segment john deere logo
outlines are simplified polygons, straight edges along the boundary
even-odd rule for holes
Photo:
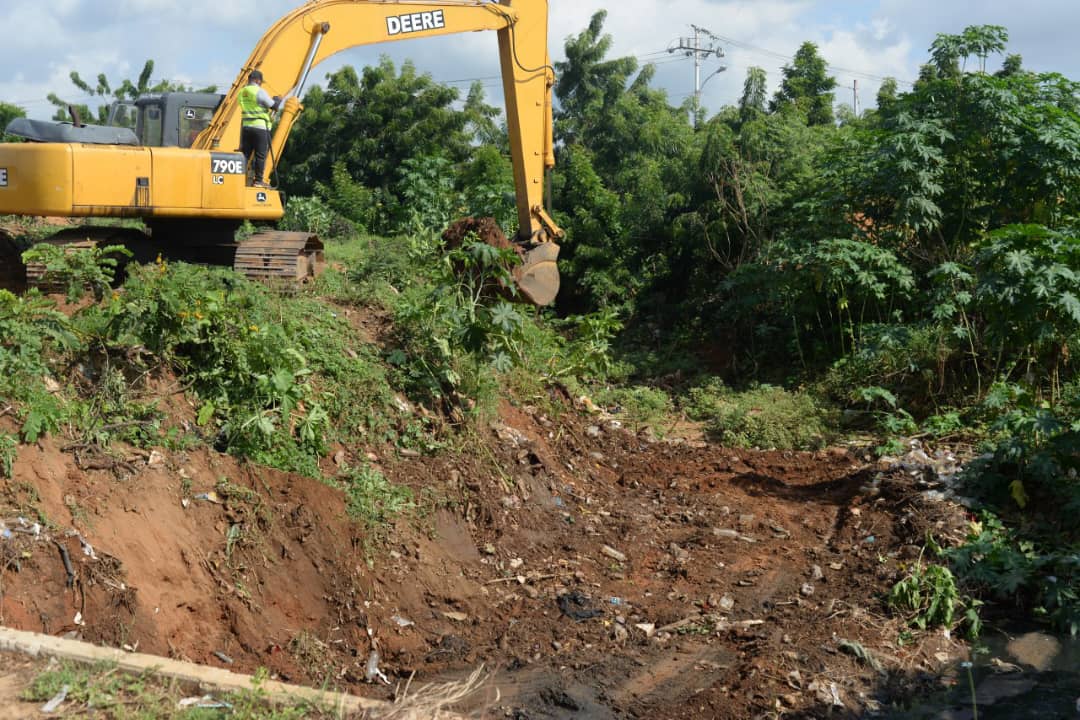
[[[392,36],[445,28],[446,24],[443,10],[435,10],[387,17],[387,27],[388,35]]]

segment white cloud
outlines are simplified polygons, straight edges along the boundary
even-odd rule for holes
[[[727,45],[726,70],[707,83],[703,103],[712,110],[738,99],[747,66],[765,67],[775,87],[785,60],[762,50],[790,57],[804,40],[816,41],[829,64],[857,72],[833,70],[840,85],[850,86],[858,78],[863,104],[871,103],[877,84],[866,75],[913,78],[936,31],[958,32],[969,23],[1005,24],[1012,32],[1011,52],[1022,52],[1031,68],[1056,70],[1080,79],[1080,48],[1070,36],[1080,22],[1080,4],[1072,0],[1029,0],[1025,5],[1008,0],[986,0],[977,6],[933,0],[878,0],[866,3],[782,0],[551,0],[550,38],[553,57],[560,57],[565,39],[584,30],[594,12],[609,8],[605,31],[614,36],[614,55],[628,54],[657,63],[656,83],[667,90],[673,103],[682,103],[693,90],[693,64],[687,57],[664,53],[670,42],[689,33],[691,22],[739,42],[741,46]],[[0,62],[7,71],[0,81],[0,100],[23,102],[31,114],[48,115],[52,110],[43,99],[50,90],[68,96],[78,93],[66,78],[71,69],[91,77],[104,70],[114,83],[139,69],[148,57],[156,61],[155,78],[189,79],[195,84],[229,85],[264,29],[302,0],[108,0],[51,0],[46,13],[38,0],[2,0],[0,26],[10,30],[0,48]],[[445,38],[362,48],[343,53],[314,71],[315,81],[345,63],[357,66],[374,62],[386,51],[397,61],[414,57],[417,67],[441,80],[490,77],[499,75],[494,33],[466,33]],[[499,81],[485,81],[491,97],[499,96]],[[706,76],[718,67],[715,58],[706,64]]]

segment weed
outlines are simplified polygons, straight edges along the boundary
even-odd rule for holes
[[[13,478],[13,470],[18,448],[18,440],[14,435],[4,432],[0,432],[0,471],[5,478]]]
[[[887,596],[887,604],[894,610],[908,614],[908,621],[911,626],[921,630],[937,626],[952,627],[956,612],[961,605],[954,577],[949,569],[941,565],[931,564],[924,565],[920,556],[906,576],[895,584]]]
[[[306,630],[302,630],[289,641],[288,650],[296,660],[298,664],[315,684],[321,685],[332,679],[334,672],[329,646],[314,634]]]
[[[347,497],[347,512],[353,518],[363,522],[370,528],[376,529],[391,521],[395,516],[414,508],[413,492],[408,487],[391,484],[379,470],[367,465],[361,467],[349,469],[341,480]]]
[[[992,513],[984,510],[971,525],[964,544],[946,553],[958,577],[970,591],[993,599],[1017,602],[1026,607],[1037,617],[1049,620],[1054,626],[1075,636],[1080,634],[1080,553],[1075,545],[1063,545],[1059,537],[1051,535],[1047,542],[1048,549],[1008,528]]]
[[[37,675],[22,694],[23,699],[37,703],[48,701],[66,686],[67,694],[65,708],[94,717],[121,718],[153,718],[157,720],[209,720],[222,717],[221,710],[179,708],[178,700],[198,693],[197,688],[155,676],[151,671],[137,675],[120,672],[112,664],[80,665],[64,661],[57,668],[47,670]],[[219,694],[218,700],[229,705],[228,717],[238,720],[302,720],[306,718],[332,718],[338,716],[332,711],[304,701],[283,704],[270,702],[269,694],[262,687],[269,676],[265,669],[260,669],[253,678],[251,690]]]
[[[740,393],[730,391],[716,380],[691,390],[687,410],[691,418],[706,422],[708,432],[718,441],[730,446],[784,449],[805,449],[823,447],[831,435],[828,427],[835,426],[834,412],[821,407],[816,400],[804,392],[790,392],[778,387],[762,385]]]
[[[670,396],[661,389],[644,386],[605,388],[595,394],[594,400],[602,406],[615,411],[626,426],[635,432],[645,427],[650,427],[657,431],[661,431],[663,427],[671,422],[670,418],[674,412],[674,405]]]
[[[81,298],[86,289],[90,289],[99,301],[110,288],[114,280],[119,257],[131,257],[133,253],[120,244],[101,247],[75,248],[43,242],[24,252],[22,256],[25,263],[39,263],[45,265],[45,278],[49,281],[63,284],[69,301],[75,301]]]

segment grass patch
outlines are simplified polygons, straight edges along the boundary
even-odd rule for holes
[[[252,680],[252,689],[241,692],[214,694],[215,702],[222,704],[222,708],[179,708],[178,703],[182,698],[204,695],[198,689],[179,682],[158,677],[151,673],[133,675],[120,672],[111,663],[87,666],[63,661],[57,668],[44,671],[36,677],[22,695],[23,699],[35,703],[46,703],[66,687],[67,698],[62,706],[66,715],[77,713],[95,717],[115,719],[177,720],[301,720],[307,718],[326,719],[339,717],[335,712],[307,702],[271,705],[268,694],[260,687],[268,678],[266,670],[260,670]]]
[[[384,526],[402,513],[415,508],[413,493],[409,487],[392,484],[379,470],[367,465],[361,467],[350,469],[341,480],[347,497],[347,511],[350,516],[372,528]]]
[[[836,412],[823,406],[814,398],[805,392],[793,392],[774,386],[762,385],[740,392],[731,391],[716,379],[691,391],[687,403],[687,414],[693,419],[705,422],[707,432],[712,439],[725,445],[734,447],[791,450],[796,449],[819,449],[828,443],[836,426]]]

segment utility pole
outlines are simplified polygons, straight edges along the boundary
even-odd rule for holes
[[[859,108],[858,85],[856,78],[853,82],[853,108],[856,119],[859,115]]]
[[[723,49],[717,45],[721,40],[710,31],[692,24],[693,37],[680,37],[677,43],[668,48],[669,53],[680,51],[684,52],[686,56],[694,58],[694,118],[695,128],[699,125],[701,109],[701,97],[704,84],[715,75],[727,69],[722,65],[702,82],[701,73],[703,61],[711,56],[722,58],[725,54]],[[708,46],[703,48],[702,40],[707,38]]]

